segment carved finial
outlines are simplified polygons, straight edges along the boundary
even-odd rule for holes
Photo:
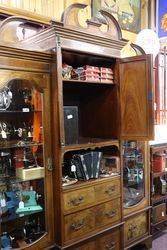
[[[86,8],[88,6],[85,4],[76,3],[71,5],[67,8],[66,8],[61,17],[61,22],[63,22],[64,26],[80,26],[78,20],[78,12],[82,9]]]
[[[15,43],[19,41],[18,37],[17,36],[17,29],[20,25],[21,24],[25,23],[27,20],[26,18],[22,18],[15,16],[7,18],[0,24],[0,42],[3,43]]]

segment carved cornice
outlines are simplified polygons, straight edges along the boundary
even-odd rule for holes
[[[28,50],[44,51],[48,51],[55,48],[57,40],[56,37],[60,36],[61,46],[67,48],[70,43],[71,49],[82,46],[88,48],[89,43],[97,52],[102,48],[106,48],[106,54],[108,53],[116,57],[120,57],[120,52],[122,48],[126,45],[128,41],[122,38],[122,33],[119,25],[117,21],[111,14],[104,10],[100,11],[103,16],[106,20],[107,26],[107,31],[102,31],[101,29],[102,23],[96,22],[92,19],[87,21],[87,27],[81,27],[78,20],[78,15],[80,10],[84,9],[88,5],[82,4],[73,4],[66,9],[63,14],[60,22],[52,20],[50,26],[39,32],[33,36],[27,39],[21,41],[17,41],[16,36],[16,30],[18,25],[22,24],[27,20],[18,17],[10,18],[6,21],[0,27],[0,35],[3,34],[0,38],[0,43],[11,46]],[[144,52],[139,48],[134,45],[131,47],[140,54]],[[7,31],[9,31],[11,40],[7,37]]]

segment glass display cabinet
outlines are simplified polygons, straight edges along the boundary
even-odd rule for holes
[[[53,243],[53,212],[51,215],[49,208],[53,211],[52,175],[50,127],[50,107],[49,103],[50,97],[50,80],[49,73],[42,73],[44,66],[34,61],[34,70],[32,66],[29,61],[29,70],[26,71],[26,59],[23,59],[22,65],[15,62],[17,70],[13,71],[0,69],[1,80],[0,85],[0,215],[1,229],[0,233],[1,249],[43,249]],[[13,67],[12,58],[11,63]]]
[[[142,141],[136,141],[126,140],[122,142],[122,157],[123,171],[123,175],[124,203],[124,210],[126,215],[126,210],[133,210],[134,206],[135,208],[135,212],[137,208],[142,206],[142,204],[145,204],[145,200],[147,195],[147,184],[148,186],[147,173],[148,169],[147,168],[146,144],[146,143]]]
[[[140,142],[134,141],[124,141],[123,144],[123,162],[124,170],[123,168],[124,174],[124,179],[123,177],[124,183],[124,207],[130,207],[135,205],[141,201],[144,197],[144,157],[143,146]]]

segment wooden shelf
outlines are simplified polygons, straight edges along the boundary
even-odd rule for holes
[[[154,195],[151,199],[153,203],[157,203],[167,199],[167,194],[165,195]]]
[[[38,146],[42,146],[44,144],[42,143],[33,142],[29,142],[18,140],[14,140],[16,141],[3,141],[5,142],[1,141],[0,144],[0,149],[5,149],[14,148],[18,148]]]
[[[71,145],[62,146],[62,151],[64,152],[77,150],[88,149],[94,149],[100,147],[111,146],[115,146],[119,148],[119,141],[117,140],[102,139],[92,138],[84,138],[83,143],[82,141],[81,143],[82,139],[79,144],[75,144]],[[86,141],[88,142],[84,142],[84,140]]]
[[[162,172],[153,173],[152,171],[152,174],[154,178],[162,176],[166,174],[167,174],[167,171],[164,171]]]
[[[84,84],[96,84],[100,86],[101,85],[114,85],[117,83],[109,82],[98,81],[84,80],[79,80],[71,79],[69,80],[62,80],[64,84],[65,83],[73,83],[78,84],[76,83],[81,84],[79,83]]]
[[[16,214],[15,209],[16,208],[8,210],[7,214],[6,215],[6,216],[1,217],[0,220],[1,223],[6,223],[10,221],[21,219],[21,218],[29,216],[34,214],[41,213],[44,211],[42,210],[43,211],[38,211],[24,212]]]
[[[150,145],[151,153],[153,154],[157,152],[167,150],[167,143],[164,143],[160,144]]]
[[[18,113],[19,114],[24,113],[28,114],[29,113],[42,112],[42,110],[32,110],[28,111],[16,110],[3,110],[5,111],[0,111],[0,114],[17,114]]]
[[[0,176],[0,181],[4,181],[1,183],[0,182],[0,186],[1,186],[5,185],[5,181],[10,181],[11,183],[15,183],[24,182],[38,180],[44,179],[44,177],[33,178],[26,180],[28,179],[25,180],[18,178],[15,176]]]
[[[87,181],[79,181],[74,184],[66,186],[62,186],[63,191],[74,190],[80,188],[92,186],[92,184],[95,184],[108,182],[108,180],[119,179],[120,177],[119,173],[118,175],[114,175],[109,177],[104,178],[92,179],[91,179]]]

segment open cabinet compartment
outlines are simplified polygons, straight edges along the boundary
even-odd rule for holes
[[[70,80],[70,82],[63,80],[63,105],[77,107],[78,111],[78,143],[82,143],[90,142],[96,138],[100,140],[107,139],[114,139],[118,138],[119,128],[119,120],[118,116],[119,112],[118,97],[118,88],[117,84],[105,84],[90,82],[86,81],[86,83],[74,80]],[[63,62],[74,67],[80,67],[85,65],[89,65],[98,67],[102,67],[111,68],[114,72],[115,63],[115,59],[96,56],[94,55],[85,55],[67,51],[62,51],[63,58]],[[69,143],[65,143],[66,145]]]
[[[84,173],[85,175],[85,170],[88,175],[88,179],[83,179],[82,181],[91,180],[95,180],[101,178],[108,178],[120,175],[120,155],[119,148],[115,145],[111,145],[109,146],[101,147],[97,147],[92,149],[90,148],[86,150],[74,150],[65,152],[63,156],[62,169],[62,175],[65,176],[69,176],[69,177],[78,179],[79,181],[78,183],[81,183],[81,181],[82,180],[77,178],[77,165],[76,167],[76,171],[73,171],[73,166],[71,166],[76,164],[73,160],[76,156],[83,156],[83,160],[79,167],[82,167],[82,163],[86,165],[86,171],[84,168]],[[95,158],[95,162],[97,165],[95,164],[92,166],[91,161],[92,158],[90,158],[92,153],[101,153],[97,162]],[[93,171],[97,173],[96,178],[93,174]],[[90,169],[90,165],[91,166],[94,168]],[[91,175],[91,171],[92,169],[92,178]],[[84,157],[86,156],[87,158]]]

